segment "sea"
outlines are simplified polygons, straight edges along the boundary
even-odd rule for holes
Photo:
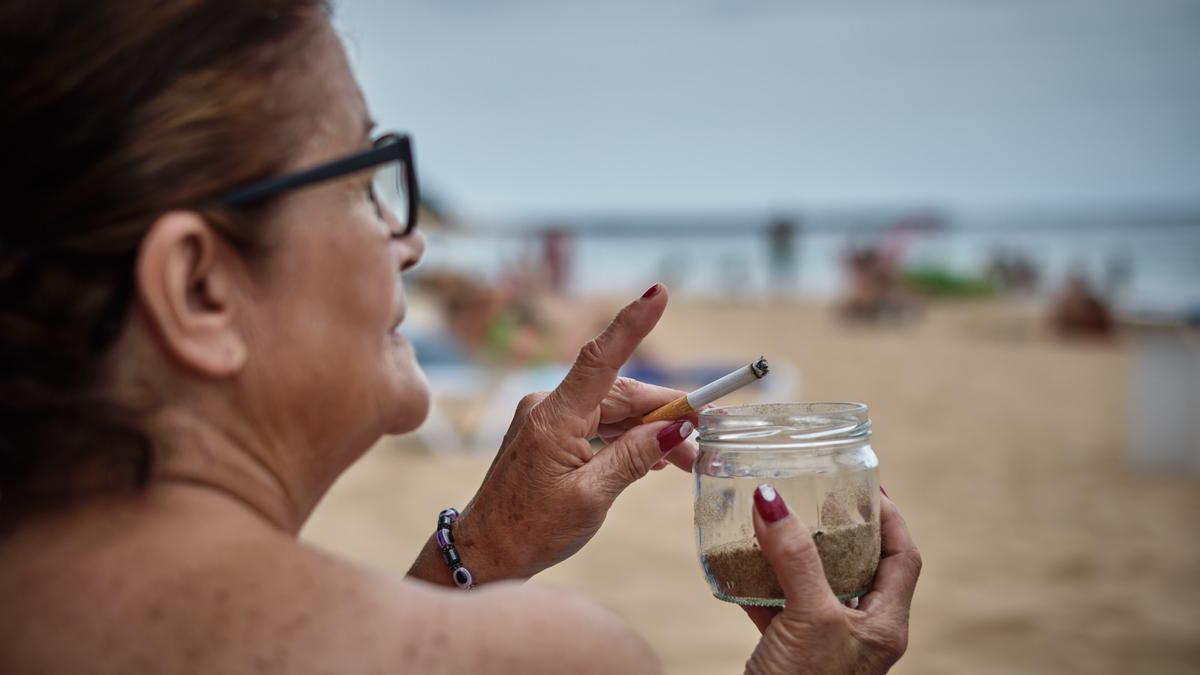
[[[797,228],[786,241],[787,254],[779,255],[780,239],[768,236],[769,228],[731,219],[727,227],[709,217],[690,229],[683,218],[623,216],[619,219],[590,220],[553,226],[562,234],[568,292],[620,296],[639,292],[657,280],[669,284],[673,293],[722,298],[752,297],[771,292],[816,299],[834,299],[845,286],[847,252],[873,246],[895,253],[905,267],[937,268],[967,277],[983,278],[994,261],[1022,259],[1036,270],[1038,281],[1033,293],[1048,296],[1058,291],[1070,275],[1084,277],[1095,291],[1130,311],[1191,314],[1200,308],[1200,216],[1127,218],[1090,223],[1083,219],[1019,219],[945,223],[925,219],[919,227],[904,226],[904,220],[894,220],[892,225],[818,225]],[[489,283],[514,270],[539,265],[544,256],[546,225],[487,229],[445,227],[428,231],[424,268],[455,270]]]

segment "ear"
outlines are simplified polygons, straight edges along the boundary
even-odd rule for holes
[[[145,314],[166,352],[182,366],[204,376],[215,378],[229,377],[239,372],[246,362],[248,347],[234,316],[237,304],[240,259],[235,251],[211,229],[198,213],[189,211],[173,211],[161,215],[153,224],[141,243],[136,266],[137,293]]]

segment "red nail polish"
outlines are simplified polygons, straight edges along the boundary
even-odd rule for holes
[[[755,491],[754,496],[755,506],[760,515],[768,523],[773,523],[787,516],[789,512],[787,507],[782,498],[770,484],[761,484]]]
[[[660,450],[665,453],[671,450],[681,443],[693,430],[693,425],[688,420],[682,420],[673,423],[659,431],[656,436]]]
[[[657,283],[651,287],[642,295],[642,299],[648,299],[654,297],[661,289],[661,284]]]

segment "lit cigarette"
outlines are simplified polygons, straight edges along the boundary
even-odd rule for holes
[[[698,412],[702,407],[719,399],[763,377],[770,371],[765,358],[761,357],[756,361],[751,363],[657,409],[642,418],[642,424],[657,421],[676,420]]]

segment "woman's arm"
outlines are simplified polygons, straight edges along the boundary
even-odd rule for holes
[[[471,503],[465,507],[453,531],[456,549],[478,584],[504,579],[524,579],[576,553],[596,533],[613,501],[628,485],[645,475],[665,458],[690,472],[698,450],[686,438],[694,421],[640,423],[641,416],[685,393],[617,377],[618,371],[661,317],[667,303],[666,289],[658,284],[645,295],[622,309],[603,333],[583,347],[565,380],[552,392],[528,395],[521,403],[493,463]],[[408,574],[427,581],[448,585],[453,582],[432,534]],[[593,451],[592,440],[598,436],[609,441],[605,447]]]

